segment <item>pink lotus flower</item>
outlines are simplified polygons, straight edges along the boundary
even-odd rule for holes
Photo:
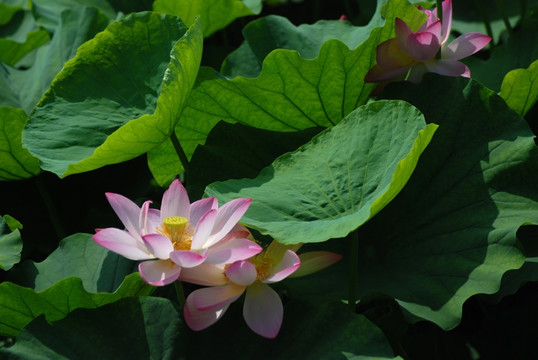
[[[149,208],[151,201],[146,201],[140,209],[135,203],[119,194],[107,193],[106,195],[112,207],[124,225],[127,231],[114,228],[108,228],[97,231],[93,238],[96,243],[131,260],[150,260],[139,263],[139,271],[143,279],[149,284],[158,286],[167,285],[178,279],[182,268],[196,267],[205,261],[212,262],[219,262],[225,259],[230,262],[249,258],[262,250],[260,246],[246,238],[250,233],[238,227],[237,223],[249,207],[251,199],[243,198],[233,200],[219,208],[216,199],[212,197],[196,201],[191,204],[186,191],[179,180],[175,180],[164,194],[160,210]]]
[[[213,286],[193,291],[187,298],[184,309],[184,317],[188,326],[195,331],[203,330],[218,321],[224,314],[230,304],[236,300],[246,291],[246,295],[243,310],[243,316],[248,326],[256,333],[267,338],[275,338],[279,332],[283,319],[283,306],[279,296],[268,284],[280,281],[291,275],[301,266],[302,276],[321,269],[339,260],[341,256],[337,254],[326,252],[320,252],[304,253],[306,262],[302,266],[300,258],[294,251],[300,246],[284,246],[274,240],[266,251],[252,258],[236,261],[230,264],[209,265],[205,263],[196,268],[186,269],[181,275],[181,280],[197,284]]]
[[[395,31],[396,37],[380,44],[377,49],[377,63],[365,76],[364,82],[386,82],[405,79],[418,84],[422,79],[423,74],[427,72],[433,72],[441,75],[470,77],[470,71],[467,66],[458,60],[472,55],[487,45],[492,40],[489,36],[478,33],[467,33],[460,36],[445,47],[451,30],[452,14],[452,5],[451,0],[446,0],[442,2],[443,12],[443,23],[437,18],[437,8],[432,11],[421,9],[427,16],[427,20],[416,32],[412,31],[404,21],[399,18],[395,18]],[[440,59],[437,55],[440,50]]]

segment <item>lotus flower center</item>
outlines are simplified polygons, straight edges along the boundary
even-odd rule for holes
[[[192,231],[189,225],[188,219],[178,216],[174,216],[172,217],[168,217],[163,220],[162,229],[161,233],[169,238],[172,242],[175,250],[190,250],[192,242]]]
[[[262,281],[264,280],[271,275],[271,272],[273,265],[272,261],[267,257],[262,255],[263,256],[257,256],[250,260],[252,262],[256,269],[257,273],[257,280]]]

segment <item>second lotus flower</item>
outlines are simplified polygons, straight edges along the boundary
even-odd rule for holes
[[[451,30],[452,16],[452,0],[445,0],[442,4],[443,18],[442,22],[437,16],[437,9],[431,11],[420,8],[427,16],[427,21],[414,33],[405,22],[399,18],[395,19],[395,37],[380,44],[377,49],[377,64],[365,75],[365,82],[386,82],[406,79],[412,82],[417,83],[421,81],[423,76],[427,71],[447,76],[457,76],[470,77],[470,71],[466,65],[458,61],[475,53],[487,45],[492,40],[489,36],[478,33],[467,33],[458,37],[449,44],[445,46]]]

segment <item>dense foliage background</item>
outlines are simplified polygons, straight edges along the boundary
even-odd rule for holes
[[[536,149],[538,78],[536,35],[538,28],[537,1],[497,2],[454,0],[453,34],[475,31],[491,34],[494,40],[486,49],[464,61],[472,71],[472,79],[426,75],[422,84],[394,83],[375,93],[375,85],[362,82],[373,62],[377,45],[392,36],[395,15],[418,27],[424,19],[414,5],[404,0],[187,1],[147,0],[28,1],[0,0],[0,217],[0,357],[17,359],[60,358],[209,358],[224,355],[242,358],[349,359],[391,358],[420,359],[531,359],[537,354],[538,314],[537,226],[538,222],[538,153]],[[139,203],[150,198],[158,202],[170,181],[187,169],[185,183],[192,199],[216,195],[222,202],[241,195],[256,199],[244,221],[262,233],[288,243],[304,242],[307,249],[328,249],[345,255],[341,263],[304,279],[290,279],[276,286],[285,304],[284,326],[276,341],[259,338],[243,324],[240,306],[232,306],[222,321],[204,332],[194,333],[183,324],[173,288],[151,288],[136,274],[136,264],[100,248],[90,240],[95,229],[122,225],[105,199],[104,192],[117,192]],[[336,208],[328,215],[317,211],[331,202],[312,194],[317,207],[298,214],[286,201],[316,185],[325,190],[339,179],[369,190],[359,196],[353,190],[341,194],[354,210]],[[346,236],[355,231],[359,238],[357,293],[360,298],[354,316],[340,300],[347,298],[351,246]],[[371,178],[327,177],[322,163],[357,169],[371,168]],[[190,162],[185,170],[169,137],[175,132]]]

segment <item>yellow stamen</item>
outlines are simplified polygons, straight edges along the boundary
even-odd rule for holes
[[[174,216],[172,217],[168,217],[163,220],[162,227],[159,232],[164,235],[168,237],[172,242],[175,250],[190,250],[192,242],[192,231],[189,227],[188,219],[178,216]]]

